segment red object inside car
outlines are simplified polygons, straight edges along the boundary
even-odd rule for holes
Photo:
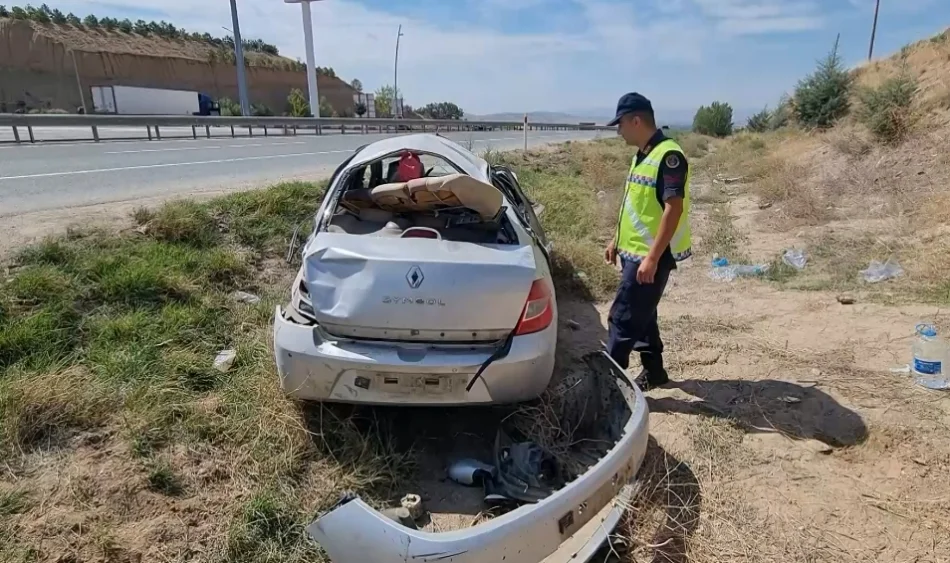
[[[398,164],[396,176],[400,182],[406,182],[413,179],[421,178],[424,173],[423,164],[418,156],[411,152],[407,151],[402,154]]]

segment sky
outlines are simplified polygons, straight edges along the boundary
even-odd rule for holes
[[[555,111],[579,114],[610,112],[623,92],[638,91],[651,99],[661,120],[691,114],[699,105],[718,100],[729,102],[739,115],[773,105],[829,51],[840,32],[840,51],[849,67],[866,60],[875,0],[322,0],[312,3],[316,66],[331,66],[344,80],[359,79],[367,92],[393,82],[394,50],[398,25],[404,26],[399,51],[398,84],[408,104],[418,107],[430,102],[453,101],[470,114],[533,111]],[[51,7],[75,14],[165,20],[192,31],[224,35],[231,22],[228,0],[69,0],[48,2]],[[933,35],[950,25],[950,3],[946,0],[881,0],[875,57],[895,53],[902,45]],[[277,0],[237,0],[242,35],[276,44],[283,55],[305,60],[300,6]]]

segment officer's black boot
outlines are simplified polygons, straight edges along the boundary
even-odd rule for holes
[[[651,353],[641,353],[640,355],[643,368],[639,375],[635,381],[642,391],[648,391],[651,389],[665,385],[669,382],[668,372],[664,369],[662,355]]]

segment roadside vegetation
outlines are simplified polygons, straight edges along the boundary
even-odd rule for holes
[[[774,111],[766,109],[750,117],[744,129],[719,144],[707,164],[715,182],[733,181],[730,199],[752,197],[748,205],[757,207],[750,228],[774,235],[752,235],[752,239],[769,239],[752,260],[779,265],[774,279],[787,288],[862,293],[873,299],[950,303],[948,244],[943,230],[950,220],[947,214],[949,161],[943,148],[950,111],[950,84],[931,78],[932,73],[949,69],[950,44],[945,33],[903,48],[896,56],[847,71],[837,52],[837,45]],[[906,272],[889,284],[864,284],[859,273],[874,260],[881,262],[896,260]],[[781,266],[780,255],[790,246],[807,249],[809,264],[802,272]],[[787,241],[779,247],[778,234]]]

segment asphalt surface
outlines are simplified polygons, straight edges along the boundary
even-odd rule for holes
[[[69,142],[50,144],[0,145],[0,217],[33,212],[156,197],[184,195],[206,191],[245,189],[287,180],[320,178],[329,175],[343,159],[361,145],[392,135],[367,134],[325,135],[301,134],[294,136],[256,136],[251,138],[175,139],[152,141]],[[441,133],[467,147],[470,142],[477,153],[486,149],[505,150],[520,148],[524,143],[520,131]],[[529,146],[603,137],[610,133],[582,131],[530,131]]]

